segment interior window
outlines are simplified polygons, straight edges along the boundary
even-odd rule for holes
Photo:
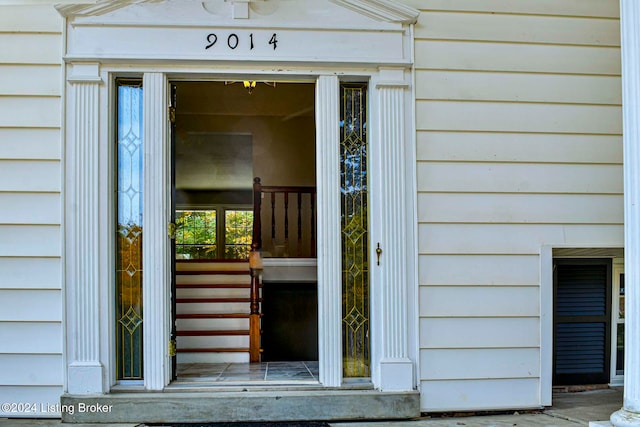
[[[176,258],[181,259],[248,259],[252,240],[253,212],[246,209],[230,209],[217,208],[204,210],[176,210]]]

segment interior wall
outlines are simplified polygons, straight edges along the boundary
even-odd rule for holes
[[[240,82],[177,82],[176,87],[177,93],[176,140],[180,143],[194,138],[193,134],[212,134],[211,140],[226,140],[227,145],[233,143],[235,139],[251,140],[252,177],[260,177],[264,186],[315,186],[315,121],[314,117],[315,85],[307,83],[282,83],[258,82],[250,94]],[[203,203],[203,192],[215,190],[216,194],[210,193],[211,203],[224,203],[237,204],[238,200],[251,204],[246,192],[239,198],[240,190],[252,190],[252,179],[239,175],[239,168],[235,167],[225,172],[218,168],[210,173],[226,173],[231,176],[222,176],[219,182],[228,182],[218,186],[213,179],[210,188],[199,187],[198,202]],[[206,167],[215,168],[215,150],[210,150],[211,165],[201,162],[193,162],[191,174],[208,174]],[[230,153],[220,153],[217,162],[223,161]]]

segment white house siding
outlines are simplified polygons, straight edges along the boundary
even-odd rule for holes
[[[426,411],[471,410],[534,407],[541,405],[542,376],[550,376],[548,364],[541,364],[541,337],[552,333],[541,329],[541,307],[552,302],[541,301],[541,246],[623,246],[622,158],[619,26],[618,0],[405,0],[422,12],[415,27],[419,260],[419,310],[421,410]]]
[[[0,142],[0,402],[36,405],[15,407],[9,412],[0,409],[0,417],[60,416],[46,411],[46,405],[59,403],[63,382],[62,337],[61,250],[62,246],[61,229],[62,208],[61,185],[61,84],[62,20],[53,6],[0,6]]]

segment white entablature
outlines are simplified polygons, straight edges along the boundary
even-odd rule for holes
[[[392,22],[406,24],[412,24],[416,22],[419,12],[414,8],[389,0],[329,0],[332,2],[382,22]],[[58,4],[56,7],[61,14],[66,17],[79,16],[97,16],[123,8],[130,5],[142,3],[158,3],[164,0],[100,0],[91,2]],[[280,0],[206,0],[202,2],[196,1],[203,5],[205,9],[209,7],[219,7],[218,3],[227,3],[235,18],[248,18],[250,6],[254,6],[254,9],[268,11],[278,7]],[[256,6],[256,3],[270,3],[265,7]],[[187,3],[183,0],[182,3]]]
[[[361,65],[366,67],[386,65],[407,67],[411,62],[411,24],[417,17],[418,11],[389,0],[205,0],[104,0],[94,3],[57,5],[58,10],[67,17],[67,50],[64,57],[68,62],[87,61],[184,61],[255,62],[286,64],[307,64],[312,63]]]

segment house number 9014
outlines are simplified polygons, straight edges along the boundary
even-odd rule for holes
[[[250,33],[247,40],[242,40],[236,33],[232,33],[227,36],[226,40],[226,44],[227,48],[234,50],[239,47],[244,46],[249,48],[249,50],[253,50],[256,42],[261,42],[257,39],[254,43],[254,34]],[[211,48],[219,42],[219,36],[215,33],[208,34],[206,39],[207,43],[204,50]],[[276,50],[278,42],[277,35],[275,32],[268,41],[265,38],[264,42],[273,47],[273,50]]]

